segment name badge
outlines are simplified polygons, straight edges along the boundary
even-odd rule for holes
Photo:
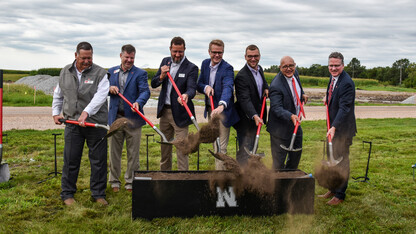
[[[183,73],[179,73],[178,77],[183,78],[185,77],[185,74]]]
[[[114,73],[115,74],[119,72],[121,70],[120,69],[114,70],[113,74]]]
[[[93,80],[87,79],[89,80],[85,80],[84,83],[87,84],[92,84],[95,82]]]

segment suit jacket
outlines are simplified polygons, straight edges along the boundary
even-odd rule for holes
[[[333,125],[336,129],[335,137],[345,137],[352,138],[357,132],[355,116],[355,85],[350,76],[344,71],[340,75],[335,86],[333,90],[331,100],[329,101],[328,108],[331,128]],[[326,96],[328,98],[328,92],[332,77],[331,75],[330,78],[327,89]],[[327,99],[326,102],[328,103]]]
[[[146,71],[139,68],[133,65],[128,74],[123,94],[131,103],[135,102],[139,103],[139,109],[144,115],[143,108],[150,96],[150,92],[148,84],[148,76]],[[117,95],[111,94],[110,92],[110,102],[108,124],[110,125],[116,120],[117,113],[121,98]],[[125,113],[125,117],[135,121],[140,127],[147,123],[135,112],[131,111],[130,107],[127,103],[123,101]],[[110,77],[109,81],[111,86],[116,86],[120,88],[119,82],[119,78],[120,66],[116,66],[109,69]]]
[[[295,127],[291,119],[291,115],[294,114],[296,115],[296,108],[293,96],[289,85],[284,75],[280,71],[271,82],[269,94],[270,102],[269,118],[268,119],[267,131],[271,134],[279,138],[287,140],[291,138]],[[302,96],[304,92],[297,72],[295,72],[294,76],[300,86],[301,92],[299,93],[301,102],[303,100]],[[303,133],[300,125],[297,131],[297,136],[302,136]]]
[[[224,60],[222,60],[218,66],[213,87],[214,91],[213,101],[214,103],[214,108],[218,107],[220,101],[225,101],[227,108],[224,109],[223,113],[225,117],[223,123],[225,127],[230,127],[239,121],[239,117],[235,109],[234,104],[234,74],[233,67]],[[201,69],[197,84],[197,89],[200,93],[204,93],[204,89],[206,85],[209,85],[210,77],[210,70],[209,66],[211,62],[211,59],[207,59],[202,62]],[[205,96],[205,106],[204,117],[207,118],[207,113],[211,110],[209,97]]]
[[[194,106],[192,100],[196,93],[196,83],[198,75],[198,67],[185,58],[178,70],[175,77],[173,78],[181,94],[188,94],[188,100],[187,104],[191,112],[195,116]],[[162,85],[158,101],[157,116],[159,118],[161,117],[163,108],[165,104],[166,99],[167,87],[169,80],[168,76],[162,81],[160,81],[161,67],[171,62],[171,57],[165,57],[162,61],[158,70],[156,74],[152,79],[151,83],[152,89]],[[172,85],[172,89],[170,94],[171,106],[172,113],[175,123],[179,127],[184,127],[193,124],[184,106],[180,105],[177,101],[178,96]]]
[[[259,71],[263,80],[262,94],[259,94],[254,76],[246,64],[237,74],[234,82],[235,86],[235,92],[237,101],[235,106],[240,118],[239,123],[235,126],[238,128],[256,127],[255,122],[252,118],[256,114],[260,117],[261,110],[263,97],[259,97],[263,95],[265,89],[270,89],[264,77],[263,69],[259,65]],[[263,120],[266,124],[267,116],[267,108],[265,108],[264,113]]]

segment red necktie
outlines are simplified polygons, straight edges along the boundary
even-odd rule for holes
[[[333,86],[335,79],[334,77],[331,81],[331,82],[328,93],[328,104],[330,102],[332,95],[333,90]]]
[[[296,101],[295,105],[298,106],[299,106],[301,102],[300,103],[300,99],[299,96],[297,92],[296,85],[294,78],[292,78],[292,85],[294,92],[294,93],[296,97]]]

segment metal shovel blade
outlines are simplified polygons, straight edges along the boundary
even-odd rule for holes
[[[280,147],[287,151],[296,152],[302,150],[302,148],[300,148],[294,149],[293,146],[288,148],[289,147],[287,147],[282,144],[281,143]]]
[[[249,151],[245,146],[244,149],[249,156],[254,157],[265,157],[265,154],[263,153],[259,153],[251,151]]]
[[[3,164],[1,164],[0,167],[0,183],[6,182],[9,181],[10,177],[10,172],[9,167],[7,163]]]
[[[334,159],[333,152],[332,142],[329,142],[328,145],[329,154],[329,158],[328,161],[323,161],[323,164],[328,165],[326,166],[331,167],[335,166],[340,163],[343,159],[343,157],[342,157],[338,160]]]

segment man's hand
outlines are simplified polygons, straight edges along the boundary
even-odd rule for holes
[[[188,95],[186,94],[182,94],[182,97],[185,103],[189,102],[188,101]],[[179,103],[183,106],[184,104],[182,102],[181,97],[178,97],[177,99]]]
[[[219,105],[218,107],[214,109],[211,113],[211,117],[212,116],[218,115],[222,113],[225,107],[223,106],[225,105]]]
[[[335,127],[331,127],[328,131],[327,134],[327,138],[330,134],[331,139],[333,139],[335,135],[335,132],[336,128]]]
[[[295,126],[297,122],[301,122],[301,119],[296,115],[292,114],[291,117],[291,121],[292,121]]]
[[[304,94],[303,93],[302,97],[305,103],[306,104],[308,100],[308,95]]]
[[[214,90],[211,86],[207,85],[205,89],[205,96],[206,94],[209,98],[209,96],[213,96],[214,94]]]
[[[170,68],[169,66],[165,65],[161,67],[160,81],[163,81],[167,76],[167,72],[169,72]]]
[[[270,90],[266,89],[264,91],[264,97],[265,95],[268,99],[269,95],[269,91]]]
[[[63,117],[58,115],[54,115],[56,116],[53,116],[53,121],[54,119],[55,124],[60,125],[63,123],[59,121],[59,119],[63,119]]]
[[[139,110],[139,103],[135,102],[132,104],[134,106],[131,108],[132,112],[135,112],[134,108],[135,109]]]
[[[256,115],[253,117],[255,122],[256,126],[259,126],[260,122],[262,124],[264,124],[263,120],[257,115]]]
[[[325,106],[326,102],[326,95],[325,95],[322,100]]]
[[[119,88],[116,86],[110,86],[109,92],[112,94],[117,95],[119,91]]]
[[[82,127],[86,127],[85,125],[85,121],[88,116],[88,113],[84,111],[83,111],[80,116],[78,120],[80,126]]]

